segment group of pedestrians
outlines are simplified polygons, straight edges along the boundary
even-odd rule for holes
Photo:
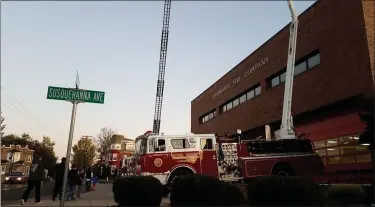
[[[83,183],[85,183],[86,191],[90,191],[92,186],[94,190],[98,180],[97,176],[92,172],[91,168],[88,168],[86,172],[82,169],[78,170],[74,164],[73,164],[68,172],[67,178],[66,189],[66,200],[75,200],[75,198],[80,198]],[[24,205],[28,198],[32,190],[35,188],[35,203],[37,204],[41,203],[41,184],[45,176],[44,169],[42,165],[42,157],[37,154],[35,154],[30,168],[29,175],[27,182],[27,187],[22,196],[21,201],[21,205]],[[54,170],[55,176],[55,183],[53,191],[52,200],[54,201],[58,194],[61,201],[62,197],[62,193],[66,160],[64,156],[60,163],[56,165]]]
[[[86,173],[84,169],[79,169],[73,164],[68,172],[67,178],[66,189],[66,200],[75,200],[76,198],[80,198],[83,183],[87,184],[86,185],[86,191],[91,191],[91,183],[93,183],[94,189],[97,181],[97,178],[89,167]],[[55,184],[53,192],[52,199],[54,201],[58,194],[61,201],[62,197],[62,192],[65,167],[66,159],[67,158],[63,157],[61,163],[57,164],[55,171],[56,175],[55,180]]]

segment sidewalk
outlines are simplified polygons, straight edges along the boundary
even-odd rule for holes
[[[109,206],[116,205],[113,198],[112,188],[112,184],[101,184],[97,183],[96,190],[85,193],[81,195],[81,198],[73,201],[65,201],[64,206],[100,206],[104,207]],[[33,206],[54,206],[58,207],[60,205],[60,201],[58,199],[55,201],[50,200],[52,199],[45,199],[41,198],[42,202],[41,204],[35,204],[34,199],[35,198],[29,198],[28,202],[24,205],[20,205],[20,201],[14,204],[6,205],[3,206],[20,206],[24,207]],[[161,206],[169,206],[169,200],[168,198],[164,198],[162,203]]]
[[[115,202],[113,200],[112,188],[112,184],[97,184],[96,188],[97,189],[92,191],[82,194],[80,199],[77,199],[73,201],[65,201],[64,206],[104,206],[102,207],[115,205]],[[29,198],[28,202],[24,205],[20,205],[20,201],[15,204],[7,205],[4,206],[21,206],[25,207],[32,206],[59,206],[61,201],[57,199],[54,201],[51,199],[46,200],[42,198],[42,203],[40,204],[35,204],[34,199],[35,198]]]

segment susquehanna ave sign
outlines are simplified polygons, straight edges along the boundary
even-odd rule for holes
[[[48,89],[47,95],[47,99],[59,100],[72,101],[84,102],[91,103],[104,104],[104,102],[105,92],[79,89],[65,88],[49,86]]]

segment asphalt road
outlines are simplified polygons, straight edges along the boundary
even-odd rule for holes
[[[3,184],[2,182],[1,187],[2,192],[4,190],[9,190],[15,188],[20,188],[26,186],[23,184]]]

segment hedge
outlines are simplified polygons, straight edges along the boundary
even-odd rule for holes
[[[116,179],[113,184],[112,190],[114,195],[114,199],[116,203],[120,206],[160,206],[163,196],[163,187],[159,180],[151,176],[133,176],[129,177],[125,177]]]
[[[351,205],[370,204],[368,200],[365,199],[367,199],[367,195],[364,189],[360,185],[340,184],[338,185],[334,185],[327,188],[327,195],[328,199],[327,200],[326,205],[331,206],[338,206]]]
[[[172,184],[172,190],[170,200],[172,206],[235,206],[240,204],[243,199],[242,192],[236,187],[226,183],[221,182],[220,180],[214,177],[203,175],[183,175],[175,178]]]
[[[262,176],[247,180],[248,184],[248,202],[249,206],[322,206],[324,203],[324,197],[321,192],[319,186],[312,181],[302,177],[276,176]]]

